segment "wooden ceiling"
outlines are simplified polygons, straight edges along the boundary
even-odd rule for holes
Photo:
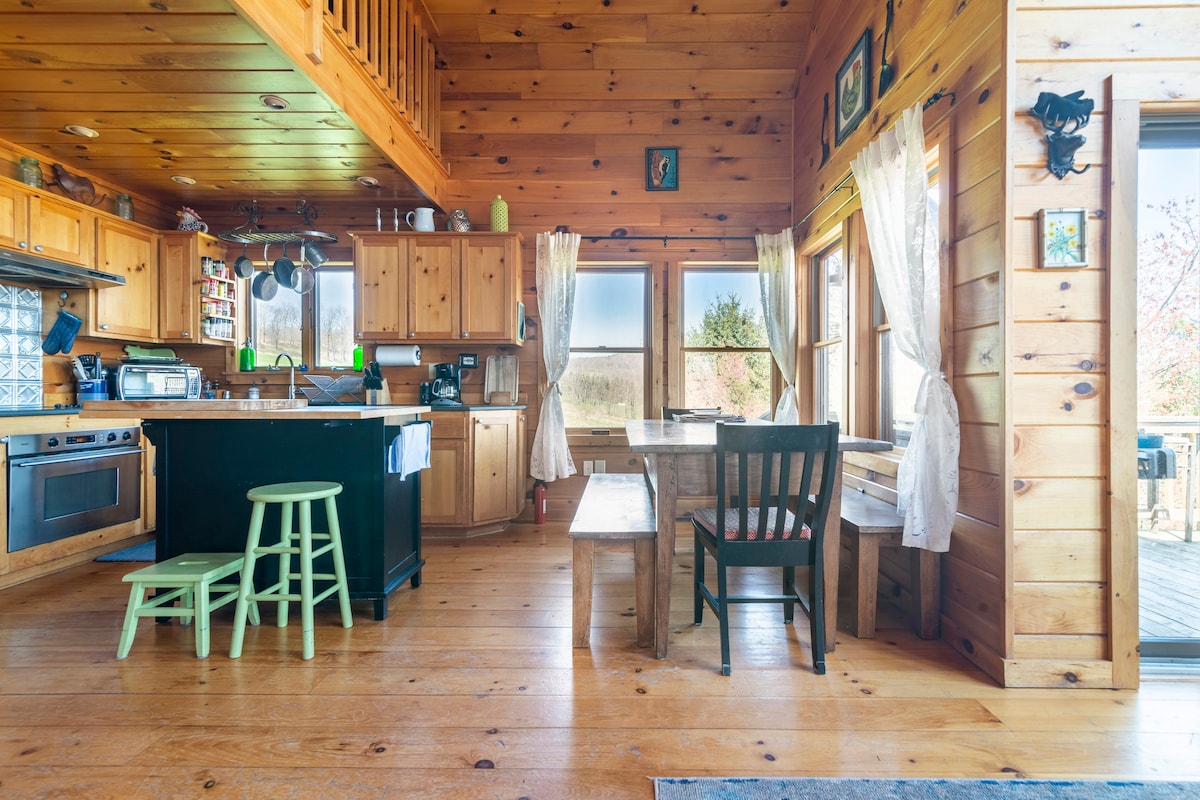
[[[172,206],[225,209],[250,198],[279,207],[303,197],[315,206],[377,204],[380,197],[402,208],[426,202],[396,164],[390,164],[347,117],[225,0],[0,0],[0,138],[36,153],[47,167],[56,162]],[[813,0],[656,0],[652,3],[606,0],[426,0],[436,26],[443,96],[513,99],[533,96],[660,99],[794,97],[809,30]],[[354,178],[367,173],[383,181],[382,191],[366,192]],[[69,125],[82,125],[100,134],[91,140],[66,132]],[[286,110],[269,109],[261,98],[269,94],[287,99]],[[197,181],[187,187],[171,180],[182,175]]]

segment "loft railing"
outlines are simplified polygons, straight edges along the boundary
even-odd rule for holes
[[[434,27],[420,0],[326,0],[324,19],[329,28],[354,55],[363,68],[407,120],[427,147],[440,159],[440,90],[435,66]]]

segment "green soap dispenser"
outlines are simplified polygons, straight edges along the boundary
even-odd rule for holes
[[[248,337],[243,346],[238,352],[238,365],[239,371],[246,371],[253,372],[256,367],[256,354],[251,341]]]
[[[357,343],[353,351],[353,369],[357,372],[362,372],[364,365],[364,357],[362,343]]]

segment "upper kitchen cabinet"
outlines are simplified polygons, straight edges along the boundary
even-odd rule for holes
[[[167,342],[230,345],[237,341],[238,294],[241,287],[233,277],[230,267],[223,267],[226,254],[226,244],[214,236],[188,231],[168,231],[160,233],[158,245],[158,263],[159,331],[161,339]]]
[[[466,341],[512,344],[522,344],[519,328],[523,315],[520,310],[521,234],[508,232],[438,233],[354,232],[357,297],[357,338],[376,341],[397,340],[434,343],[460,343]]]
[[[143,341],[158,341],[158,274],[156,258],[156,232],[148,227],[121,219],[105,217],[96,219],[96,265],[98,269],[126,277],[126,285],[92,290],[86,335],[104,338]]]
[[[81,206],[55,197],[16,181],[0,178],[0,245],[9,248],[80,266],[91,266],[94,240],[91,224],[94,216]]]

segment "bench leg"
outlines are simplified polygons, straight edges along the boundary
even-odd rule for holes
[[[938,639],[940,634],[940,554],[919,548],[908,548],[910,552],[910,570],[911,592],[910,624],[921,639]]]
[[[210,629],[209,621],[210,615],[210,600],[209,585],[202,580],[194,590],[195,634],[196,652],[197,658],[204,659],[209,655],[210,639],[209,641]]]
[[[572,638],[574,647],[580,648],[589,647],[593,584],[593,573],[595,550],[595,541],[586,539],[573,539],[572,559],[573,592],[572,601]],[[637,613],[641,613],[639,605]]]
[[[878,575],[879,565],[879,545],[878,538],[870,535],[850,534],[847,538],[851,555],[851,572],[855,586],[854,635],[859,638],[874,638],[877,609]]]
[[[654,641],[654,589],[656,544],[654,539],[638,539],[634,541],[635,557],[635,593],[637,636],[638,647],[649,647]]]

